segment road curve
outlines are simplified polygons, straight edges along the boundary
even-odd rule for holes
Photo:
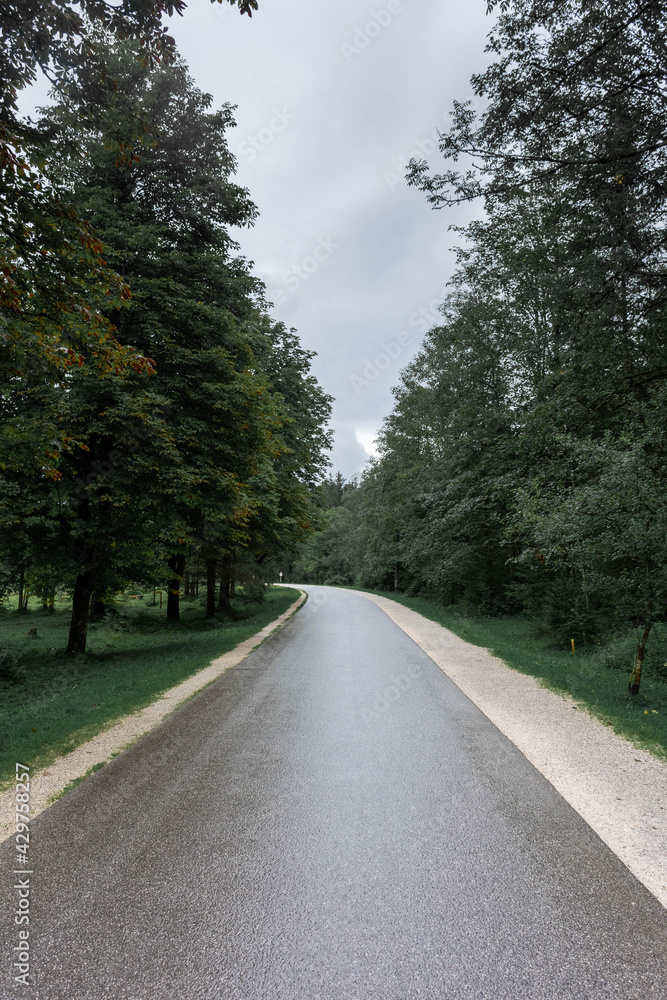
[[[15,944],[13,877],[6,875],[0,929],[3,999],[23,994],[34,1000],[419,1000],[592,1000],[667,999],[667,913],[540,774],[432,662],[376,605],[351,592],[307,586],[311,599],[279,633],[114,761],[35,820],[33,831],[30,932],[33,984],[29,990],[12,984],[11,949]],[[3,871],[15,869],[9,841],[0,850]]]

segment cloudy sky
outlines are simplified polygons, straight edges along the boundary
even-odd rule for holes
[[[490,27],[485,0],[335,0],[259,0],[260,10],[250,19],[231,7],[204,0],[189,0],[185,14],[170,21],[170,29],[200,88],[212,94],[217,105],[227,101],[237,105],[237,128],[230,133],[230,145],[238,160],[237,181],[248,187],[261,214],[253,229],[237,234],[244,254],[255,263],[255,272],[264,280],[277,318],[296,328],[305,347],[318,352],[313,369],[323,387],[335,397],[333,420],[336,438],[332,464],[348,478],[362,469],[383,418],[392,408],[391,388],[436,316],[435,309],[453,267],[454,235],[447,225],[470,218],[470,209],[447,213],[431,211],[422,195],[403,181],[404,165],[413,153],[433,151],[435,129],[446,126],[452,100],[470,98],[469,75],[485,66],[484,39]]]
[[[227,3],[190,0],[184,14],[168,24],[199,88],[213,95],[214,104],[235,103],[237,127],[229,133],[229,143],[238,160],[237,181],[248,188],[261,214],[254,227],[235,234],[242,251],[265,283],[275,317],[297,329],[304,347],[317,352],[312,369],[323,387],[335,398],[333,468],[348,477],[360,472],[373,449],[373,441],[394,400],[391,391],[429,326],[438,318],[437,307],[454,266],[452,248],[459,238],[447,228],[468,221],[478,207],[433,212],[422,194],[404,183],[405,165],[412,155],[425,156],[434,167],[443,163],[435,147],[438,129],[447,128],[452,101],[473,99],[468,78],[486,65],[485,38],[493,23],[486,15],[486,0],[263,0],[252,20]],[[25,113],[46,102],[47,86],[43,80],[19,97]]]

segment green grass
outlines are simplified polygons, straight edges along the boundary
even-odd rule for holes
[[[524,617],[512,616],[488,618],[469,616],[427,598],[408,597],[396,592],[368,591],[391,599],[444,626],[470,643],[488,649],[514,669],[537,678],[554,691],[568,694],[581,706],[635,744],[667,760],[667,690],[663,662],[667,657],[665,629],[658,626],[650,641],[639,694],[633,698],[628,691],[628,679],[633,660],[634,633],[615,639],[605,646],[590,646],[574,651],[556,648],[540,633],[536,623]]]
[[[89,626],[88,653],[74,658],[64,655],[69,625],[69,608],[62,603],[52,616],[37,608],[20,615],[11,606],[0,609],[0,748],[0,789],[11,785],[17,760],[34,768],[44,767],[102,731],[112,722],[151,703],[165,691],[207,666],[212,659],[234,648],[280,616],[298,596],[298,591],[284,588],[270,588],[261,604],[238,600],[234,604],[239,620],[206,622],[201,599],[183,599],[180,622],[168,623],[165,611],[151,605],[152,593],[141,600],[116,601],[114,613]]]
[[[101,761],[91,767],[82,775],[72,780],[58,792],[49,798],[48,803],[50,805],[68,793],[93,774],[105,766],[106,761]]]

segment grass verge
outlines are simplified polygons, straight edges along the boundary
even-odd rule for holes
[[[667,759],[667,683],[651,669],[650,662],[645,670],[639,694],[633,698],[628,691],[628,678],[632,664],[633,636],[621,637],[603,647],[588,646],[575,652],[556,648],[540,634],[536,623],[527,618],[515,616],[487,618],[470,616],[426,598],[410,597],[394,592],[367,591],[393,600],[444,626],[468,642],[487,649],[514,669],[537,678],[551,690],[569,695],[582,707],[638,746],[663,759]],[[664,659],[665,637],[658,633],[654,638],[653,662]]]
[[[168,623],[164,611],[150,605],[147,599],[116,602],[112,613],[90,626],[87,654],[79,657],[67,657],[64,652],[69,626],[69,609],[65,606],[52,615],[37,609],[21,615],[12,610],[0,610],[0,734],[0,790],[13,782],[16,760],[39,769],[76,748],[124,716],[145,707],[170,688],[207,666],[211,661],[252,636],[279,617],[299,597],[296,589],[270,588],[262,602],[234,601],[237,621],[206,621],[200,599],[183,600],[181,622]]]
[[[74,779],[58,792],[49,798],[48,805],[50,805],[68,793],[93,774],[105,766],[106,762],[105,760],[94,765],[90,768],[82,775]]]

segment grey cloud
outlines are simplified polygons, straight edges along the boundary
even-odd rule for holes
[[[214,105],[237,104],[237,128],[230,133],[230,145],[238,160],[237,181],[248,188],[261,213],[255,228],[237,232],[236,238],[275,301],[274,315],[297,329],[305,347],[318,352],[313,368],[323,387],[337,398],[332,423],[337,433],[333,462],[346,476],[360,471],[368,455],[357,439],[371,440],[392,406],[391,388],[418,347],[425,328],[414,317],[439,298],[455,263],[451,251],[456,239],[447,224],[472,218],[473,208],[447,214],[432,212],[421,194],[406,186],[401,167],[412,154],[422,152],[436,165],[433,129],[446,127],[452,100],[470,98],[469,76],[485,66],[484,39],[492,24],[485,18],[486,0],[399,0],[341,0],[334,4],[327,0],[262,0],[252,21],[227,4],[190,0],[183,16],[171,19],[170,28],[198,86],[213,95]],[[41,103],[28,93],[23,102]]]

